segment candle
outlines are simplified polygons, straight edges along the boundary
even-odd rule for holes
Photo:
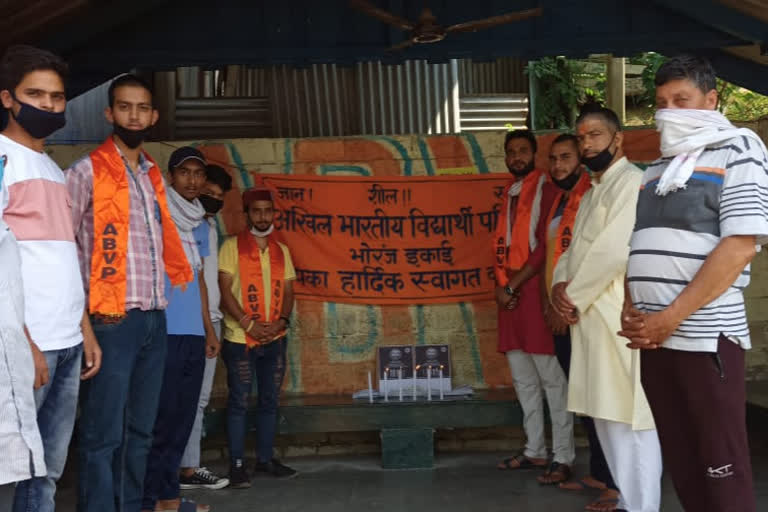
[[[368,387],[369,403],[373,403],[373,395],[372,384],[371,373],[369,370],[368,375]]]
[[[388,403],[388,377],[389,369],[387,366],[384,370],[384,395],[385,393],[384,401]]]
[[[443,365],[440,365],[439,375],[440,381],[440,400],[443,400],[444,398],[443,376]]]
[[[432,367],[430,364],[427,368],[427,400],[431,402],[431,377]]]
[[[401,366],[398,371],[399,379],[399,383],[398,381],[399,387],[399,401],[402,402],[403,400],[403,379],[402,381],[403,373],[403,367]]]
[[[416,375],[420,367],[419,365],[416,365],[413,371],[413,375],[412,379],[413,383],[413,398],[414,402],[417,398]]]

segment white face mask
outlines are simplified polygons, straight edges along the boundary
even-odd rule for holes
[[[272,224],[267,230],[263,231],[258,230],[255,226],[251,228],[251,232],[254,236],[262,238],[269,236],[274,230],[274,224]]]

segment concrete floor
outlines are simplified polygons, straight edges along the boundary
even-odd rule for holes
[[[399,471],[384,471],[375,457],[350,457],[336,458],[320,457],[288,459],[284,461],[302,473],[293,480],[256,479],[252,488],[245,490],[197,491],[183,493],[187,497],[212,506],[212,512],[287,512],[291,511],[334,512],[380,511],[393,512],[511,511],[518,512],[579,512],[596,495],[589,493],[570,493],[554,488],[540,486],[535,480],[536,472],[512,472],[496,470],[494,466],[503,454],[483,453],[479,454],[446,454],[438,456],[435,470]],[[759,510],[768,510],[768,452],[753,457]],[[662,512],[682,512],[670,482],[664,479]],[[74,488],[61,490],[58,496],[59,510],[67,511],[74,510]],[[586,451],[579,450],[576,473],[581,476],[585,471]],[[214,470],[226,472],[226,467],[216,466]]]

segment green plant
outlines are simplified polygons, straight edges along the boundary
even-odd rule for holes
[[[666,59],[663,55],[653,52],[647,52],[629,60],[633,64],[637,64],[645,66],[641,74],[641,78],[645,92],[638,100],[638,105],[644,107],[651,108],[655,106],[655,98],[656,92],[655,79],[655,75],[658,69]]]
[[[768,97],[723,81],[718,80],[718,90],[720,95],[718,107],[721,112],[732,121],[752,121],[768,115]]]
[[[584,65],[578,62],[561,57],[548,57],[535,61],[529,62],[525,72],[534,78],[538,93],[535,97],[534,115],[536,129],[566,129],[571,126],[575,112],[580,100],[583,96],[583,89],[577,83],[577,76],[584,71]]]

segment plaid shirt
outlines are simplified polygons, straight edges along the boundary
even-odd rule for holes
[[[126,311],[137,308],[144,311],[160,309],[165,309],[167,302],[164,291],[165,281],[165,270],[162,256],[163,252],[162,232],[159,207],[155,197],[155,192],[148,173],[153,164],[140,155],[138,173],[133,172],[124,157],[129,186],[130,209],[126,275],[127,279],[126,303]],[[65,171],[68,189],[72,203],[72,215],[85,291],[88,295],[94,234],[93,201],[93,165],[89,155],[74,164]]]

